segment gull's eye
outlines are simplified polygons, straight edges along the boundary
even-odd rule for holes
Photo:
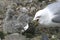
[[[36,17],[37,19],[38,22],[41,16],[38,16]]]
[[[39,21],[39,19],[36,20]]]

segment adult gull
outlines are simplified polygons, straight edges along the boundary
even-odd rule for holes
[[[45,26],[46,27],[57,27],[55,26],[60,27],[60,2],[55,2],[53,3],[48,5],[48,6],[41,10],[37,11],[34,18],[33,17],[33,21],[36,21],[40,24]],[[24,28],[24,30],[21,30],[24,32],[25,31],[30,27],[28,23]]]
[[[50,4],[46,7],[43,9],[38,11],[38,13],[37,11],[33,20],[37,20],[41,25],[50,26],[55,27],[56,26],[60,27],[60,4],[59,6],[60,2],[56,2],[51,4]]]
[[[60,27],[60,2],[55,2],[53,3],[48,5],[48,6],[41,10],[37,11],[34,18],[33,17],[33,21],[36,21],[40,24],[45,26],[46,27],[57,27],[55,26]],[[27,29],[31,30],[30,26],[29,25],[28,23],[24,28],[23,32],[29,30]],[[42,40],[48,40],[48,36],[46,34],[42,34]],[[34,28],[33,27],[33,29],[34,29]],[[32,31],[33,31],[33,30],[32,29]]]

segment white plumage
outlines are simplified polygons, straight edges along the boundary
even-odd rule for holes
[[[49,5],[45,8],[41,10],[38,11],[35,15],[34,19],[32,20],[36,20],[39,19],[39,21],[38,22],[42,25],[49,26],[53,26],[51,27],[56,26],[60,26],[60,4],[59,6],[60,2],[56,2],[54,3],[53,3]]]

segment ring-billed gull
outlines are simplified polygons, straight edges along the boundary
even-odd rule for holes
[[[51,27],[49,26],[55,27],[56,26],[60,27],[60,2],[57,2],[50,4],[46,7],[44,9],[40,10],[37,12],[36,13],[34,19],[33,17],[33,21],[36,21],[40,24],[45,26],[46,27]],[[42,40],[49,40],[47,35],[44,33],[44,35],[42,35]],[[28,23],[24,28],[25,30],[25,31],[30,27]],[[34,28],[33,27],[33,29],[34,29]],[[30,28],[30,30],[31,30],[31,29]]]
[[[53,27],[58,26],[59,28],[60,24],[60,4],[59,6],[60,2],[56,2],[51,4],[50,4],[46,7],[43,9],[38,11],[35,15],[34,19],[32,20],[38,20],[39,23],[46,26],[53,26],[51,27],[55,26]]]
[[[46,7],[44,9],[40,10],[37,12],[36,13],[34,19],[33,17],[33,21],[38,21],[38,23],[47,27],[53,26],[52,27],[58,26],[59,28],[60,26],[60,2],[55,2],[51,4],[50,4]],[[29,27],[28,23],[24,28],[25,30],[26,31]]]

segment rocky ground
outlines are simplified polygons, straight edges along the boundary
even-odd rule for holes
[[[20,32],[20,29],[19,28],[21,27],[24,27],[26,24],[32,21],[33,18],[35,14],[39,10],[43,9],[45,7],[47,6],[48,4],[55,2],[55,0],[0,0],[0,30],[1,32],[0,32],[0,35],[2,34],[3,36],[5,36],[5,39],[2,38],[2,36],[0,38],[2,38],[3,40],[43,40],[46,39],[46,40],[60,40],[60,28],[59,27],[49,27],[49,28],[40,27],[40,25],[36,27],[36,28],[34,32],[36,34],[33,35],[29,33],[24,33],[24,35],[22,35],[19,33]],[[19,30],[18,29],[19,29]],[[3,33],[3,34],[2,33]],[[27,38],[26,38],[27,37]]]

